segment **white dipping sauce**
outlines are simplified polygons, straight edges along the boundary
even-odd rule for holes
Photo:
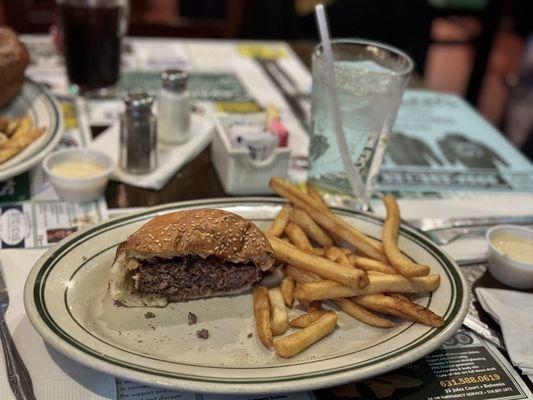
[[[94,177],[104,172],[104,167],[97,163],[81,159],[74,159],[72,160],[66,161],[55,164],[51,169],[51,171],[53,174],[67,178],[81,179]]]
[[[491,241],[494,247],[499,251],[510,258],[517,261],[529,264],[533,264],[533,240],[517,236],[502,235],[493,238]]]

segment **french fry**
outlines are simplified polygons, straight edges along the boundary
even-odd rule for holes
[[[329,210],[329,208],[320,194],[314,185],[308,182],[306,184],[306,191],[309,196],[313,199],[314,199],[317,205],[321,208],[325,210]]]
[[[289,222],[291,213],[291,205],[284,205],[278,213],[269,229],[268,228],[267,234],[272,236],[279,237],[282,235],[288,222]]]
[[[371,237],[367,236],[368,241],[377,249],[383,254],[384,254],[384,247],[382,242],[378,240]]]
[[[360,321],[376,327],[389,328],[393,327],[392,321],[387,320],[376,315],[356,304],[353,306],[347,303],[353,303],[346,299],[342,298],[337,298],[332,300],[340,309],[356,319]],[[292,276],[294,280],[300,283],[320,281],[320,277],[309,272],[300,270],[292,266],[285,266],[285,274]],[[308,315],[311,313],[308,313],[291,321],[290,325],[293,327],[303,327],[316,318],[316,315]],[[314,300],[311,304],[315,303]]]
[[[31,131],[27,134],[15,137],[15,133],[0,149],[0,164],[8,160],[13,157],[19,153],[31,143],[37,139],[45,132],[46,128],[42,127],[35,130]]]
[[[290,184],[279,178],[273,177],[270,181],[269,185],[276,193],[290,201],[294,205],[302,209],[320,226],[330,233],[346,241],[356,247],[368,257],[382,261],[386,261],[386,257],[376,245],[375,241],[370,241],[367,236],[362,233],[341,218],[332,213],[331,211],[323,209],[318,202]]]
[[[352,250],[351,250],[347,248],[342,247],[340,248],[343,253],[348,256],[352,254]]]
[[[11,136],[10,134],[12,140],[19,138],[25,137],[31,133],[33,127],[33,123],[31,119],[28,115],[26,115],[19,120],[17,126],[15,130],[11,132]]]
[[[397,293],[388,293],[386,294],[392,297],[395,297],[400,298],[406,301],[411,301],[405,294]]]
[[[289,277],[285,277],[282,281],[280,287],[281,292],[286,306],[292,309],[294,301],[294,297],[293,294],[295,286],[295,282],[293,278]]]
[[[410,317],[415,321],[422,324],[438,328],[444,326],[444,319],[440,316],[436,314],[428,308],[415,303],[408,300],[403,295],[395,294],[391,294],[386,297],[392,298],[395,302],[395,309],[406,315]]]
[[[335,246],[331,246],[327,248],[326,247],[325,254],[326,258],[334,262],[346,267],[354,267],[352,263],[351,264],[347,256],[341,250],[341,249]]]
[[[308,271],[303,270],[290,265],[285,265],[284,272],[286,276],[291,277],[295,281],[299,283],[305,283],[323,280],[320,276]]]
[[[400,275],[370,275],[368,285],[363,288],[358,288],[346,286],[330,280],[325,280],[317,282],[299,283],[296,287],[294,293],[295,298],[306,300],[319,300],[348,297],[360,296],[370,294],[389,292],[411,293],[430,292],[434,291],[440,286],[440,275],[433,274],[423,277],[419,277],[408,279]]]
[[[314,247],[312,250],[314,254],[318,256],[323,257],[325,253],[325,249],[323,248],[318,248]]]
[[[270,316],[270,308],[268,296],[268,289],[263,286],[257,286],[253,292],[253,301],[254,315],[258,336],[263,345],[268,348],[272,347],[273,343]]]
[[[291,220],[297,225],[313,240],[317,243],[324,247],[333,246],[333,241],[323,229],[313,221],[313,219],[304,211],[298,208],[294,208],[292,215]]]
[[[338,299],[333,299],[334,303],[343,311],[354,318],[362,322],[372,326],[383,328],[391,328],[395,325],[389,320],[381,317],[369,311],[365,308],[360,305],[353,302],[347,299],[343,298],[336,298]]]
[[[382,272],[376,271],[375,271],[369,270],[371,271],[366,271],[367,273],[367,275],[389,275],[391,274],[386,274]],[[399,274],[394,274],[397,275]]]
[[[17,129],[22,119],[23,118],[17,118],[19,119],[9,120],[7,122],[4,131],[8,137],[11,137]]]
[[[337,321],[337,317],[335,311],[329,311],[316,321],[307,327],[299,331],[276,341],[274,345],[276,352],[280,357],[287,358],[293,357],[332,332],[333,332]]]
[[[359,269],[344,267],[322,258],[302,251],[291,245],[275,237],[267,237],[274,251],[274,255],[277,259],[286,263],[317,274],[326,279],[330,279],[355,288],[360,288],[366,286],[368,282],[368,278],[365,272]]]
[[[375,295],[371,295],[361,296],[350,298],[350,302],[351,301],[373,311],[392,316],[396,317],[403,320],[412,321],[412,318],[394,308],[389,307],[384,305],[382,301],[380,301],[380,297],[383,294],[377,294]]]
[[[316,310],[314,311],[309,311],[309,312],[298,317],[294,319],[290,322],[290,326],[293,328],[305,328],[307,327],[316,321],[328,311],[322,310]]]
[[[398,205],[395,198],[389,195],[384,195],[383,200],[387,212],[387,216],[384,223],[382,231],[382,239],[384,247],[384,251],[391,265],[401,274],[406,277],[419,277],[428,275],[430,271],[429,265],[420,265],[413,262],[402,253],[398,247],[398,235],[400,223],[400,214]]]
[[[285,233],[289,239],[291,243],[299,249],[308,253],[313,253],[313,248],[311,244],[304,231],[297,225],[291,222],[289,222],[285,228]]]
[[[302,308],[309,309],[310,303],[311,305],[311,301],[304,300],[300,299],[298,299],[299,303],[304,307]]]
[[[273,336],[281,335],[287,331],[288,327],[288,316],[283,296],[280,289],[276,287],[268,290],[268,297],[270,305],[271,327],[271,331]]]
[[[309,312],[313,312],[322,310],[322,302],[319,300],[315,300],[310,302],[308,309]]]
[[[368,258],[355,255],[349,255],[348,259],[352,265],[360,269],[368,271],[375,271],[384,273],[389,274],[398,274],[398,271],[391,266],[387,264],[380,261],[375,260]]]
[[[441,327],[444,323],[443,318],[437,315],[427,308],[407,300],[402,296],[377,294],[373,294],[354,299],[358,304],[367,305],[369,308],[374,307],[375,310],[381,307],[384,313],[388,313],[392,310],[397,312],[392,314],[400,317],[405,316],[409,319],[419,323],[434,327]]]
[[[304,328],[308,326],[320,318],[320,317],[327,312],[321,308],[321,301],[313,301],[309,303],[307,309],[307,313],[298,317],[290,322],[290,326],[296,328]]]

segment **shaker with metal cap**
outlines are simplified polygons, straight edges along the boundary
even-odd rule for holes
[[[188,76],[186,71],[172,69],[163,72],[161,76],[162,82],[162,87],[159,98],[158,113],[158,140],[168,143],[181,143],[187,141],[190,136],[190,103],[189,94],[187,90],[187,80]]]
[[[157,134],[156,130],[157,122],[155,117],[152,112],[152,108],[154,100],[153,96],[145,92],[130,92],[124,98],[126,109],[120,120],[120,147],[119,162],[120,168],[126,172],[134,174],[144,174],[153,171],[157,166]]]

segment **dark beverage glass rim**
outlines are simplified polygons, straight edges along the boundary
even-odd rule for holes
[[[79,7],[88,8],[112,8],[117,7],[124,6],[128,4],[128,0],[56,0],[58,5],[63,5]]]

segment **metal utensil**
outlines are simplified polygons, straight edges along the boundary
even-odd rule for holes
[[[430,218],[424,219],[414,219],[408,221],[410,225],[422,231],[436,243],[440,245],[445,245],[455,240],[460,237],[473,236],[478,237],[483,236],[489,227],[500,224],[529,225],[533,225],[533,215],[525,215],[523,216],[503,216],[485,217],[463,218],[434,219]]]
[[[505,351],[505,348],[503,338],[500,334],[491,329],[485,324],[479,320],[468,314],[462,324],[494,345],[499,349]]]
[[[4,318],[7,309],[9,305],[9,298],[2,272],[0,268],[0,338],[2,345],[7,369],[8,381],[17,400],[35,400],[31,378],[20,356],[11,336]]]

